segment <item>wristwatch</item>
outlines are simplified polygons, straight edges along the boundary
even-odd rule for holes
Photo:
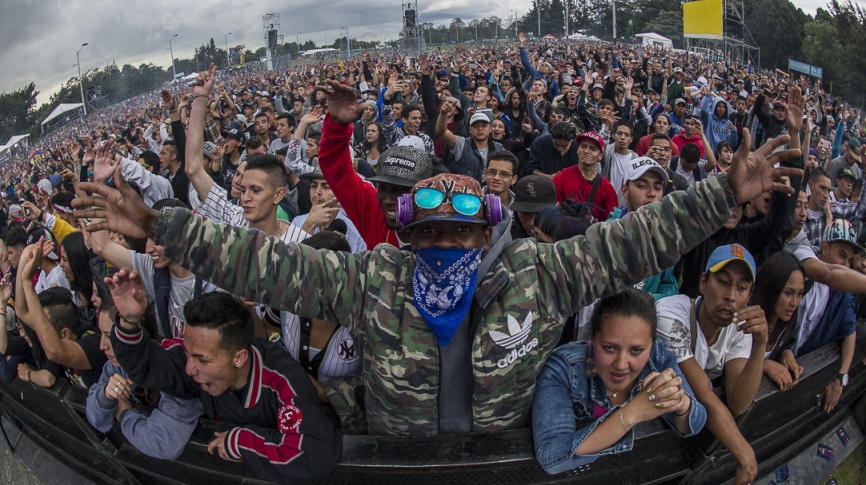
[[[846,373],[840,373],[836,375],[836,379],[839,379],[843,388],[847,386],[849,382],[849,375]]]

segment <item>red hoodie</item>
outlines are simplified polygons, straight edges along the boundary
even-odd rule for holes
[[[318,162],[324,176],[334,194],[345,212],[355,226],[370,250],[381,243],[388,243],[400,248],[395,230],[388,229],[384,212],[377,198],[377,189],[369,183],[365,181],[354,171],[350,143],[353,131],[353,125],[333,122],[329,114],[323,119],[322,136],[320,141]]]
[[[682,132],[675,135],[672,139],[672,143],[676,145],[681,151],[683,146],[690,143],[695,145],[699,147],[700,152],[700,156],[702,159],[705,158],[704,147],[699,133],[695,133],[695,135],[690,138],[685,135],[685,132]]]

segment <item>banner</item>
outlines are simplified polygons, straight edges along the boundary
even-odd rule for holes
[[[701,1],[688,2],[683,4],[683,9],[684,37],[690,38],[709,39],[723,39],[723,7],[722,0],[699,0]]]
[[[794,71],[800,72],[809,75],[813,77],[822,78],[823,76],[823,68],[814,66],[808,64],[793,60],[789,59],[788,64],[788,69]]]

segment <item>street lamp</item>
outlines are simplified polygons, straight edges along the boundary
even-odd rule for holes
[[[326,32],[325,39],[325,46],[329,45],[328,44],[327,37],[328,39],[329,32]]]
[[[177,78],[176,73],[174,61],[172,45],[171,43],[173,39],[174,38],[178,36],[178,34],[175,34],[174,36],[169,39],[169,43],[170,47],[169,46],[171,56],[173,75],[173,80]]]
[[[297,54],[299,57],[300,55],[300,50],[299,35],[304,32],[301,32],[299,31],[296,36]]]
[[[512,9],[509,10],[513,13],[514,22],[515,36],[516,39],[518,36],[518,30],[517,21],[516,10]]]
[[[78,51],[76,55],[78,63],[77,62],[78,69],[78,73],[80,88],[82,106],[83,106],[85,117],[87,114],[87,109],[83,91],[83,81],[81,76],[80,61],[80,53],[83,48],[89,44],[87,43],[83,43]]]
[[[228,33],[224,38],[226,48],[227,58],[227,68],[229,67],[231,63],[229,54],[229,50],[227,44],[227,37],[230,35],[232,35],[232,33]]]

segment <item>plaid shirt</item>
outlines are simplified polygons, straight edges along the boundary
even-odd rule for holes
[[[845,202],[837,202],[837,204],[832,210],[833,218],[850,220],[853,223],[859,223],[866,215],[866,184],[864,184],[864,189],[861,189],[860,197],[857,203]],[[822,213],[818,219],[807,218],[804,226],[808,239],[813,247],[820,248],[823,238],[823,233],[826,226],[826,216]]]

